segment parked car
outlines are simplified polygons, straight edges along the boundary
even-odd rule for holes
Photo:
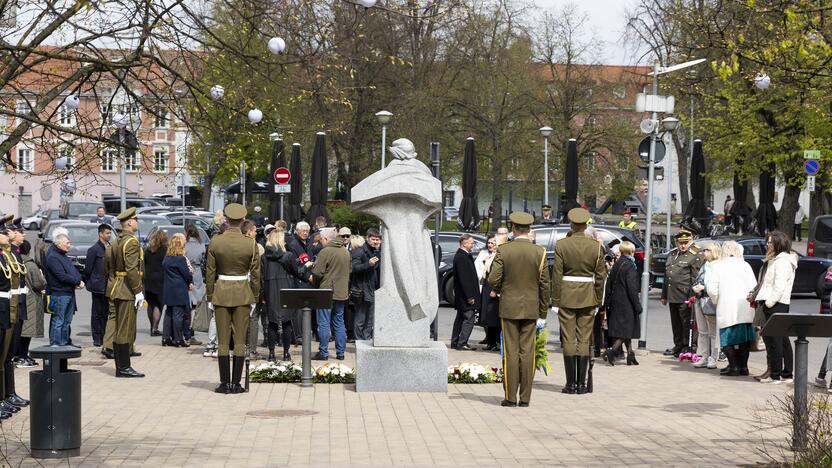
[[[177,233],[184,233],[184,226],[180,225],[166,224],[158,224],[151,229],[146,237],[147,240],[152,234],[158,230],[164,231],[168,236],[168,238]],[[197,227],[198,230],[203,243],[207,249],[208,244],[210,239],[207,233],[203,228]],[[146,241],[142,244],[145,245]]]
[[[48,236],[44,236],[38,246],[38,254],[42,266],[47,250],[52,243],[52,235],[59,226],[65,228],[68,232],[71,244],[70,249],[67,256],[79,272],[83,272],[86,255],[87,250],[98,240],[98,224],[87,222],[74,220],[66,223],[52,223],[49,229]],[[115,242],[118,236],[115,230],[110,242]]]
[[[28,230],[36,230],[40,229],[41,224],[44,220],[47,215],[47,210],[39,210],[31,216],[23,218],[21,222],[24,228]]]
[[[806,256],[828,258],[832,258],[832,215],[822,215],[816,217],[809,230]]]
[[[452,207],[445,207],[443,210],[444,220],[456,220],[459,215],[459,212],[458,208]]]
[[[90,201],[76,201],[72,200],[62,202],[60,209],[60,218],[65,219],[77,219],[80,215],[87,214],[96,214],[97,209],[102,206],[102,202]]]
[[[202,229],[208,231],[211,223],[207,222],[204,218],[188,212],[183,213],[181,212],[164,213],[163,216],[170,220],[170,224],[178,225],[193,224]]]
[[[594,228],[608,249],[625,240],[629,241],[634,244],[636,250],[634,255],[636,262],[637,270],[639,275],[643,272],[645,253],[645,245],[634,231],[628,229],[615,226],[601,225],[593,225],[593,230]],[[545,247],[547,252],[547,260],[551,273],[554,263],[554,254],[556,242],[566,236],[570,229],[569,225],[560,224],[562,225],[536,225],[532,226],[535,236],[535,243]]]
[[[139,240],[142,245],[146,244],[149,234],[156,225],[166,225],[170,224],[169,220],[163,216],[148,214],[137,214],[138,228],[136,234]],[[120,222],[114,218],[113,223],[114,228],[120,229]]]
[[[832,264],[832,259],[812,257],[798,254],[798,266],[795,272],[795,278],[792,292],[798,294],[814,294],[819,297],[823,297],[824,285],[824,278],[826,271]],[[701,248],[708,243],[715,242],[720,244],[729,240],[734,240],[744,247],[744,259],[751,265],[756,276],[763,265],[766,249],[766,241],[764,237],[741,236],[719,236],[717,237],[703,238],[694,240],[694,244]],[[665,280],[665,265],[667,257],[666,253],[653,255],[651,266],[651,284],[655,287],[662,287]]]
[[[165,207],[164,203],[158,199],[150,198],[128,197],[126,199],[126,208],[159,207]],[[106,213],[112,215],[118,215],[121,211],[121,197],[104,197],[102,200]]]

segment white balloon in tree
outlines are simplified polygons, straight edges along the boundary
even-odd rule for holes
[[[67,97],[64,102],[65,106],[70,109],[74,110],[79,108],[80,104],[80,100],[78,96],[74,94],[72,94]]]
[[[254,108],[255,109],[251,109],[248,113],[248,118],[250,122],[255,124],[260,122],[263,118],[263,114],[261,110]]]
[[[760,73],[754,78],[755,86],[761,90],[765,90],[769,87],[771,83],[771,79],[768,75],[764,73]]]
[[[273,54],[280,54],[284,51],[286,46],[285,42],[282,38],[278,37],[272,37],[268,42],[268,47],[269,51]]]

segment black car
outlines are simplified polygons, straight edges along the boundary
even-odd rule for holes
[[[166,206],[163,202],[158,199],[152,198],[125,197],[125,204],[127,209],[134,207],[138,209],[144,207],[161,207]],[[109,196],[102,198],[102,203],[98,204],[103,205],[107,214],[112,215],[118,215],[121,211],[121,198]]]
[[[98,228],[99,224],[95,223],[74,221],[60,224],[53,223],[47,232],[48,236],[43,237],[39,246],[39,252],[41,259],[41,266],[46,257],[44,257],[48,248],[52,245],[52,236],[55,230],[59,227],[66,229],[70,240],[70,249],[67,253],[67,256],[79,272],[83,272],[86,258],[86,253],[89,248],[98,241]],[[116,242],[117,238],[117,234],[114,230],[111,239],[111,243]]]
[[[809,257],[795,253],[798,255],[798,266],[795,272],[795,277],[792,292],[796,294],[813,294],[823,298],[824,284],[824,278],[826,271],[832,264],[832,259]],[[731,240],[738,242],[744,248],[744,258],[751,266],[756,276],[759,272],[764,262],[766,247],[766,242],[764,237],[740,236],[719,236],[717,237],[703,238],[694,240],[694,244],[700,248],[709,243],[722,243]],[[651,284],[655,287],[663,287],[667,254],[663,253],[654,255],[651,264]]]

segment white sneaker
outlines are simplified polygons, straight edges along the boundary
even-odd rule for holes
[[[781,378],[781,382],[784,383],[788,384],[793,383],[793,378]]]
[[[813,386],[820,388],[827,388],[827,385],[825,379],[823,379],[816,377],[813,382]]]
[[[717,367],[717,360],[713,357],[712,356],[708,358],[707,363],[707,368],[710,369],[716,369]]]
[[[211,352],[211,357],[213,358],[217,358],[218,356],[218,351],[215,350]]]
[[[696,362],[692,364],[692,367],[697,368],[705,368],[707,365],[708,361],[705,359],[700,357],[700,359]]]
[[[760,380],[760,383],[777,385],[783,383],[783,380],[779,379],[773,379],[770,377],[763,379]]]

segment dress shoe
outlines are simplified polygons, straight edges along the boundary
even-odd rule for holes
[[[5,400],[1,400],[3,401],[0,401],[0,411],[3,411],[11,413],[16,413],[20,411],[20,408],[12,404]]]
[[[486,351],[497,351],[499,350],[499,346],[495,345],[490,345],[485,348]]]
[[[161,332],[157,330],[153,330],[151,333],[152,338],[153,337],[162,336],[162,334]]]
[[[228,384],[226,383],[221,383],[214,389],[215,393],[225,394],[229,394],[230,393]]]
[[[271,352],[268,355],[267,360],[271,362],[275,361],[276,359],[275,353]]]
[[[288,351],[283,353],[283,360],[286,361],[291,361],[291,356],[289,352]]]
[[[179,342],[174,342],[173,346],[176,347],[190,347],[190,345],[188,342],[184,341],[177,341]]]
[[[757,376],[754,376],[753,378],[758,381],[762,381],[762,380],[767,378],[770,377],[770,371],[768,370],[767,369],[764,373]]]
[[[635,353],[631,351],[627,354],[627,359],[626,363],[628,366],[631,365],[639,365],[638,361],[636,360]]]
[[[609,366],[613,366],[615,365],[614,360],[615,362],[615,353],[613,349],[609,348],[604,354],[604,359],[608,364]]]
[[[168,346],[175,346],[175,344],[172,339],[168,338],[163,338],[161,342],[161,343],[163,347]]]
[[[101,353],[106,359],[114,359],[114,354],[112,350],[108,348],[102,348]]]
[[[343,355],[340,355],[336,356],[336,359],[339,360],[344,360],[345,358],[345,356]]]
[[[93,344],[94,347],[98,347],[102,346],[102,342],[98,341],[94,341]]]
[[[131,367],[126,367],[124,368],[118,368],[116,371],[116,377],[131,378],[140,378],[145,377],[145,374],[141,373],[137,371]]]
[[[518,405],[520,407],[529,407],[529,402],[524,402],[520,401]]]
[[[741,375],[738,369],[730,367],[726,367],[726,368],[721,370],[720,373],[721,376],[737,376]]]
[[[130,353],[130,357],[138,357],[142,356],[142,354],[141,352],[131,351]]]
[[[518,403],[507,400],[502,400],[501,405],[501,406],[506,407],[516,407]]]
[[[458,347],[457,349],[463,351],[475,351],[478,349],[475,347],[471,347],[470,345],[466,344],[463,345]]]
[[[749,369],[747,368],[742,368],[738,369],[738,375],[743,376],[748,376],[749,374]]]
[[[678,350],[674,349],[666,349],[663,354],[665,356],[678,356],[679,352]]]
[[[232,383],[228,385],[229,389],[228,393],[231,394],[236,394],[245,393],[245,389],[238,383]]]
[[[24,407],[29,405],[30,401],[23,398],[16,394],[14,394],[6,398],[6,401],[17,407]]]
[[[198,346],[203,344],[202,342],[198,340],[194,337],[191,337],[188,341],[189,344],[191,345]]]
[[[599,348],[595,347],[593,351],[593,354],[595,358],[600,358],[601,356],[601,351]]]
[[[10,418],[12,415],[12,413],[0,410],[0,420],[4,420]]]
[[[319,352],[312,357],[312,360],[321,361],[325,361],[329,360],[328,356],[324,356]]]
[[[484,339],[480,341],[479,340],[478,344],[483,345],[488,343],[488,340],[486,339]]]

